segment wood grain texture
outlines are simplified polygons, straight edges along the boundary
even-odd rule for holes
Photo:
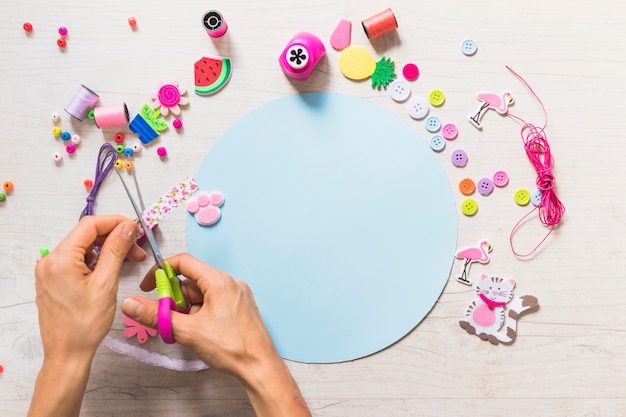
[[[620,2],[600,0],[586,6],[562,0],[521,2],[440,0],[375,2],[322,0],[314,2],[236,0],[208,5],[199,1],[153,1],[63,2],[3,0],[0,16],[0,182],[11,180],[16,188],[0,206],[0,362],[6,370],[0,376],[0,416],[25,416],[42,356],[33,286],[33,268],[40,246],[53,247],[75,223],[85,203],[84,179],[93,176],[96,152],[104,140],[111,140],[117,129],[101,130],[63,114],[62,127],[84,137],[77,154],[55,167],[50,154],[63,148],[52,136],[51,112],[61,112],[81,82],[99,92],[103,105],[124,101],[136,113],[160,80],[174,78],[192,88],[192,63],[202,54],[220,54],[232,58],[234,73],[227,87],[213,97],[189,96],[192,104],[183,112],[184,132],[168,131],[161,139],[170,156],[164,163],[148,148],[138,158],[140,183],[146,200],[159,197],[172,182],[194,173],[219,136],[248,112],[272,100],[297,92],[328,91],[362,97],[395,112],[427,139],[423,123],[410,120],[403,106],[368,85],[345,80],[337,68],[338,53],[331,48],[307,83],[290,82],[281,72],[276,59],[287,41],[300,29],[318,34],[325,42],[341,17],[353,20],[353,43],[369,48],[375,56],[389,56],[399,64],[413,61],[420,67],[421,77],[412,85],[413,93],[424,95],[436,87],[446,93],[446,104],[435,112],[442,120],[458,123],[460,137],[439,155],[454,190],[463,177],[479,178],[504,168],[512,178],[508,186],[485,198],[478,196],[480,211],[473,219],[459,214],[459,247],[469,246],[486,237],[495,245],[490,264],[473,266],[471,272],[516,277],[516,293],[537,295],[541,308],[519,320],[519,337],[512,346],[493,346],[465,333],[457,324],[473,296],[472,290],[453,281],[463,264],[454,262],[449,283],[428,317],[398,343],[372,356],[350,362],[329,365],[289,363],[315,416],[407,416],[540,415],[545,417],[626,415],[624,380],[626,369],[626,316],[624,266],[626,147],[624,132],[626,89],[626,54],[623,31],[626,21]],[[83,408],[84,416],[253,416],[244,392],[234,379],[211,370],[183,374],[147,366],[103,348],[96,355]],[[481,133],[464,120],[477,107],[476,92],[512,90],[517,101],[510,111],[536,124],[544,123],[541,111],[525,87],[504,68],[507,64],[524,76],[543,100],[550,114],[547,131],[554,157],[558,192],[568,211],[562,223],[538,253],[527,261],[515,258],[509,248],[509,234],[516,221],[528,211],[512,202],[514,189],[534,187],[534,172],[523,153],[518,124],[493,112],[485,115]],[[393,8],[399,23],[399,30],[369,43],[358,22],[388,7]],[[164,254],[185,251],[185,213],[178,209],[162,224],[160,241]],[[104,184],[97,202],[97,212],[131,215],[131,207],[113,180]],[[212,41],[200,26],[200,16],[209,6],[220,10],[230,25],[226,37]],[[529,251],[545,231],[533,216],[515,235],[516,248]],[[119,296],[134,294],[147,265],[124,266]],[[459,170],[447,162],[453,146],[467,150],[471,163]],[[469,59],[460,53],[460,41],[468,36],[478,41],[478,53]],[[57,27],[66,25],[70,33],[66,51],[56,48]],[[126,19],[135,15],[139,29],[131,32]],[[27,37],[21,27],[28,20],[36,29]]]

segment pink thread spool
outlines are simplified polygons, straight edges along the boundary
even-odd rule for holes
[[[65,108],[65,111],[73,117],[80,121],[82,121],[87,115],[90,109],[94,108],[99,99],[98,95],[90,89],[81,84],[78,90],[70,102]]]
[[[222,36],[227,32],[228,26],[221,13],[215,10],[210,10],[203,14],[202,21],[201,21],[204,28],[209,36],[217,38]]]
[[[124,125],[128,125],[129,121],[129,113],[125,103],[120,103],[120,104],[109,106],[102,106],[94,108],[94,120],[97,127],[101,128]]]
[[[372,40],[398,28],[398,23],[391,9],[387,9],[379,13],[362,21],[363,28],[368,38]]]

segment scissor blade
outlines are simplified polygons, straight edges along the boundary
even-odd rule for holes
[[[126,184],[120,172],[116,168],[116,171],[122,183],[139,221],[143,229],[154,256],[156,264],[163,270],[165,266],[164,260],[157,245],[156,240],[152,231],[146,224],[142,216],[142,212],[136,202]]]

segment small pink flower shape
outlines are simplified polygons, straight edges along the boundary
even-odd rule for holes
[[[184,88],[179,86],[176,80],[172,80],[169,82],[159,82],[159,89],[156,91],[151,93],[151,98],[155,100],[152,105],[153,109],[161,108],[161,113],[163,116],[167,116],[170,110],[175,115],[179,115],[181,111],[179,106],[188,104],[189,102],[187,98],[182,96],[188,91]]]
[[[124,315],[123,318],[123,322],[127,327],[124,332],[125,338],[130,338],[136,335],[139,344],[145,344],[149,340],[149,336],[155,337],[157,333],[157,330],[143,325],[131,319]]]

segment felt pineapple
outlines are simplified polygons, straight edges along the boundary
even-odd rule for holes
[[[370,53],[365,48],[357,46],[349,46],[342,51],[339,58],[339,66],[340,70],[345,77],[354,80],[362,80],[370,77],[372,82],[372,88],[386,88],[389,83],[396,77],[394,70],[395,63],[389,58],[383,57],[380,61],[376,62]]]

